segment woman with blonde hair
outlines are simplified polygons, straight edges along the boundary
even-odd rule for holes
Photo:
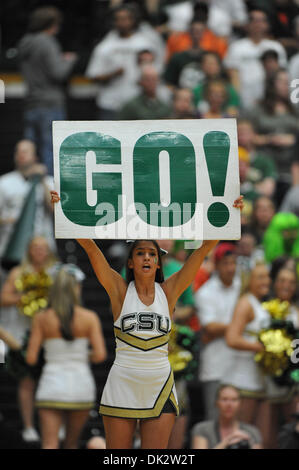
[[[22,349],[21,353],[15,354],[11,348],[7,356],[7,362],[8,372],[16,378],[18,382],[18,399],[23,425],[22,437],[25,441],[32,442],[39,440],[39,436],[34,426],[33,418],[34,406],[34,393],[37,379],[40,372],[40,367],[29,368],[24,361],[23,354],[26,347],[27,338],[31,327],[32,319],[36,312],[47,305],[48,290],[52,281],[48,270],[57,262],[57,259],[50,249],[47,241],[44,237],[36,236],[30,242],[25,257],[21,264],[12,269],[9,273],[0,293],[0,298],[1,314],[0,318],[2,327],[16,339],[22,345]]]
[[[64,448],[73,449],[77,448],[80,434],[88,418],[89,410],[93,408],[95,399],[96,388],[93,376],[89,366],[89,359],[96,363],[104,361],[106,357],[105,343],[100,322],[95,312],[86,309],[80,306],[80,283],[83,274],[75,265],[63,265],[60,269],[51,288],[49,298],[49,307],[44,311],[37,314],[34,319],[26,357],[27,363],[32,365],[36,363],[40,349],[43,345],[45,356],[45,363],[36,393],[36,405],[39,409],[42,438],[42,449],[57,449],[59,445],[59,431],[61,424],[65,422],[66,434],[64,442]],[[89,352],[89,343],[93,349]]]
[[[263,441],[266,449],[269,441],[270,426],[269,405],[266,394],[266,379],[259,366],[254,359],[256,353],[263,351],[264,347],[258,340],[258,335],[261,329],[267,326],[269,321],[269,315],[262,305],[262,301],[269,291],[270,285],[270,279],[268,269],[264,263],[258,263],[251,271],[248,283],[248,289],[246,293],[242,295],[236,305],[231,323],[228,327],[226,335],[226,340],[228,345],[235,350],[232,361],[230,370],[224,374],[226,381],[240,389],[241,396],[240,419],[245,422],[256,425],[260,430],[263,436]]]

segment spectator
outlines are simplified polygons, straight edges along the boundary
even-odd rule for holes
[[[264,235],[263,242],[266,262],[272,263],[277,257],[285,255],[298,259],[299,255],[299,219],[295,214],[282,212],[275,215],[272,219]]]
[[[268,49],[270,50],[266,50],[261,56],[260,59],[263,66],[264,72],[264,83],[265,83],[270,79],[271,79],[276,72],[280,69],[279,60],[279,55],[277,51],[272,49]]]
[[[135,97],[138,93],[138,89],[139,69],[137,61],[138,53],[143,50],[152,49],[152,42],[146,33],[138,30],[137,18],[133,7],[129,5],[123,5],[116,9],[113,14],[114,24],[114,29],[104,37],[104,38],[95,48],[92,54],[85,74],[91,79],[100,85],[99,93],[96,100],[99,111],[98,118],[103,120],[108,119],[115,119],[119,110],[129,100]]]
[[[52,127],[52,120],[66,120],[64,83],[72,69],[77,57],[74,53],[69,52],[62,54],[58,43],[55,37],[58,33],[62,22],[62,14],[54,7],[42,7],[35,10],[31,15],[27,34],[21,40],[18,46],[21,69],[28,90],[25,99],[24,128],[24,137],[35,142],[38,147],[38,152],[50,175],[53,175]]]
[[[40,236],[32,239],[29,245],[27,255],[22,264],[12,269],[9,274],[3,286],[0,294],[1,316],[1,324],[16,340],[22,344],[23,350],[26,346],[27,336],[31,327],[32,318],[36,311],[47,305],[48,288],[52,280],[47,270],[57,261],[50,250],[46,240]],[[17,357],[12,355],[9,368],[9,372],[18,380],[18,397],[23,426],[22,436],[25,441],[35,441],[39,440],[38,434],[34,427],[33,418],[34,388],[40,372],[40,368],[32,369],[23,366],[18,368]]]
[[[265,377],[254,359],[255,354],[263,350],[263,345],[257,340],[257,336],[261,329],[268,324],[270,316],[262,307],[262,299],[268,294],[270,286],[270,279],[268,270],[264,264],[258,264],[251,272],[248,284],[248,292],[240,298],[235,308],[232,320],[226,332],[226,339],[228,346],[235,349],[230,365],[224,372],[225,381],[239,388],[241,392],[241,398],[240,419],[245,422],[251,424],[256,425],[262,433],[264,446],[268,448],[270,436],[270,425],[269,404],[266,399],[266,384]]]
[[[47,175],[46,167],[38,162],[34,143],[27,140],[21,140],[16,144],[14,155],[15,170],[0,177],[0,258],[2,258],[6,248],[12,235],[17,222],[22,213],[22,209],[27,196],[32,186],[31,180],[36,176],[40,177],[41,181],[37,184],[35,192],[36,196],[35,199],[36,203],[35,216],[33,223],[33,233],[23,233],[23,235],[29,241],[30,237],[36,235],[41,235],[46,237],[52,250],[56,247],[53,230],[52,214],[53,210],[50,199],[49,192],[53,185],[53,179]],[[18,261],[20,262],[22,257],[25,253],[24,252]]]
[[[141,89],[141,93],[126,103],[119,112],[118,119],[123,120],[153,119],[162,119],[168,117],[170,112],[169,106],[158,98],[157,94],[158,90],[159,80],[158,72],[153,65],[144,65],[142,68],[139,83]]]
[[[194,99],[195,105],[200,112],[206,111],[207,107],[207,103],[204,99],[204,95],[206,86],[211,80],[220,80],[225,81],[226,86],[227,102],[225,105],[230,115],[236,115],[236,110],[240,104],[240,100],[238,94],[229,82],[228,77],[222,65],[221,59],[217,53],[207,51],[202,53],[201,58],[201,70],[203,73],[202,79],[193,90],[194,95]]]
[[[168,62],[175,53],[186,51],[192,49],[197,49],[213,51],[219,54],[222,60],[227,52],[227,41],[224,39],[216,35],[207,28],[207,18],[195,16],[191,22],[190,27],[188,32],[180,32],[171,34],[167,40],[166,49],[166,61]]]
[[[39,409],[43,449],[57,449],[59,444],[58,434],[64,415],[66,423],[66,435],[63,448],[72,449],[78,448],[78,440],[87,419],[89,411],[94,405],[96,386],[88,364],[89,353],[88,344],[90,343],[92,347],[90,358],[94,363],[102,362],[106,357],[105,343],[97,313],[85,309],[80,306],[80,282],[82,278],[82,272],[77,268],[73,270],[73,266],[63,265],[56,276],[49,297],[49,308],[35,316],[26,356],[27,363],[31,365],[36,364],[40,348],[44,346],[46,362],[38,386],[36,394],[36,405]]]
[[[236,260],[235,247],[233,244],[224,242],[218,245],[214,252],[215,266],[215,273],[195,294],[195,303],[199,320],[203,330],[202,341],[204,345],[200,353],[200,357],[199,378],[202,385],[205,414],[205,419],[216,419],[215,401],[217,389],[223,376],[224,370],[230,367],[231,361],[231,351],[227,346],[224,338],[227,329],[232,317],[233,311],[239,295],[241,286],[240,280],[236,274]]]
[[[195,19],[191,24],[188,36],[190,43],[186,44],[182,49],[180,47],[176,46],[178,50],[175,50],[167,62],[166,68],[164,74],[164,78],[166,82],[171,88],[176,87],[194,88],[195,85],[203,79],[203,73],[201,69],[201,57],[203,50],[202,46],[200,44],[200,40],[202,33],[203,25]]]
[[[240,407],[240,393],[238,389],[231,385],[222,384],[218,389],[216,397],[216,405],[219,412],[219,416],[218,420],[211,420],[202,422],[195,425],[192,430],[192,449],[249,449],[262,449],[262,439],[259,431],[256,427],[238,420],[238,414]]]
[[[154,52],[152,50],[148,49],[145,49],[138,52],[137,57],[137,63],[140,68],[141,68],[145,65],[152,65],[156,67],[158,66],[155,56]]]
[[[237,110],[231,107],[228,107],[228,98],[227,89],[225,81],[219,79],[215,79],[208,82],[205,87],[203,95],[203,100],[205,104],[206,109],[200,115],[201,118],[211,119],[215,119],[229,117],[235,117],[237,114]]]
[[[257,135],[256,144],[263,147],[263,152],[273,159],[277,167],[279,175],[275,196],[276,203],[279,205],[291,181],[290,175],[290,171],[297,134],[299,130],[299,120],[289,96],[288,73],[284,70],[279,70],[267,84],[265,93],[265,97],[252,111],[252,116],[254,120]]]
[[[267,38],[269,31],[269,21],[266,13],[263,10],[255,8],[249,14],[249,22],[247,28],[247,37],[234,41],[230,46],[225,60],[225,64],[229,71],[232,82],[236,90],[240,92],[241,100],[242,104],[245,109],[250,108],[263,96],[264,72],[260,57],[266,50],[271,49],[276,50],[279,55],[279,62],[281,67],[285,67],[287,63],[286,53],[283,47],[276,41]]]
[[[143,66],[152,65],[157,71],[159,75],[159,83],[157,89],[157,94],[158,98],[167,103],[171,103],[172,94],[170,89],[161,79],[160,73],[161,66],[156,59],[155,53],[151,50],[141,50],[137,55],[137,63],[141,73]]]
[[[256,148],[255,142],[256,138],[256,135],[252,120],[241,118],[237,122],[238,140],[239,146],[246,150],[249,155],[250,167],[247,173],[246,179],[252,184],[256,192],[262,195],[270,197],[275,193],[276,181],[278,176],[275,164],[273,160]]]
[[[192,91],[187,88],[181,88],[175,90],[173,94],[173,103],[172,108],[171,119],[191,119],[196,118],[196,115],[193,103],[193,98]]]
[[[284,255],[276,258],[271,264],[270,276],[272,281],[272,287],[273,287],[273,282],[276,278],[279,271],[283,269],[291,270],[292,271],[296,271],[296,264],[294,258]],[[271,295],[274,295],[273,288],[272,288],[271,293]]]
[[[272,219],[275,214],[275,206],[271,198],[265,196],[261,196],[256,199],[253,204],[253,209],[251,219],[250,228],[255,236],[258,245],[259,247],[262,243],[265,231],[266,231]]]
[[[258,248],[255,236],[251,231],[247,229],[242,229],[241,239],[237,241],[236,247],[237,259],[237,271],[239,275],[242,280],[242,283],[246,283],[249,277],[251,270],[253,269],[257,262],[261,262],[264,261],[264,254],[263,250]]]

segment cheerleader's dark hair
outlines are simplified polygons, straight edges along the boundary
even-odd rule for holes
[[[155,278],[155,282],[160,283],[164,282],[164,277],[162,263],[162,255],[166,253],[164,250],[161,250],[156,240],[136,240],[134,241],[129,241],[130,245],[128,256],[126,263],[126,280],[128,284],[135,279],[134,276],[134,270],[128,267],[128,262],[131,258],[132,260],[133,250],[138,247],[138,244],[142,241],[149,241],[154,245],[157,250],[158,254],[158,263],[160,267],[160,268],[157,269]]]

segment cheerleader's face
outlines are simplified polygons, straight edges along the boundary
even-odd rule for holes
[[[47,262],[49,255],[49,249],[48,244],[46,240],[42,238],[35,238],[31,243],[29,249],[29,253],[30,261],[34,264],[39,264],[39,265]]]
[[[296,274],[292,271],[288,269],[283,269],[278,272],[274,285],[275,294],[280,300],[285,301],[291,301],[296,291]]]
[[[128,260],[128,267],[134,270],[134,275],[155,277],[156,271],[159,267],[160,269],[158,252],[154,244],[149,241],[140,241],[134,249],[132,254],[132,258]]]
[[[267,295],[269,291],[270,285],[270,278],[268,270],[266,266],[262,265],[258,266],[256,266],[252,271],[250,279],[249,288],[250,292],[260,299]]]

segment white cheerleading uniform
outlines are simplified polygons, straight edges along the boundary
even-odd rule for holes
[[[155,296],[154,301],[149,307],[142,303],[137,294],[134,281],[129,284],[120,315],[114,324],[114,330],[116,342],[116,356],[101,397],[100,414],[110,416],[128,418],[152,418],[160,416],[165,404],[169,399],[178,415],[177,398],[172,370],[168,358],[168,345],[171,323],[167,298],[159,283],[155,283]]]
[[[52,338],[44,341],[43,345],[45,353],[45,357],[46,363],[43,368],[36,394],[36,406],[40,408],[52,408],[68,410],[81,410],[93,408],[96,396],[96,388],[94,379],[89,366],[89,348],[88,350],[89,340],[86,338],[77,338],[71,341],[68,341],[62,338]]]
[[[234,350],[232,354],[232,361],[231,366],[224,375],[225,379],[225,382],[235,386],[240,389],[242,397],[265,398],[266,394],[266,378],[259,366],[254,360],[255,352],[240,350]],[[246,340],[252,342],[256,342],[260,330],[268,326],[270,317],[269,313],[263,308],[261,303],[253,294],[248,294],[247,297],[254,311],[254,319],[246,325],[243,335]]]

